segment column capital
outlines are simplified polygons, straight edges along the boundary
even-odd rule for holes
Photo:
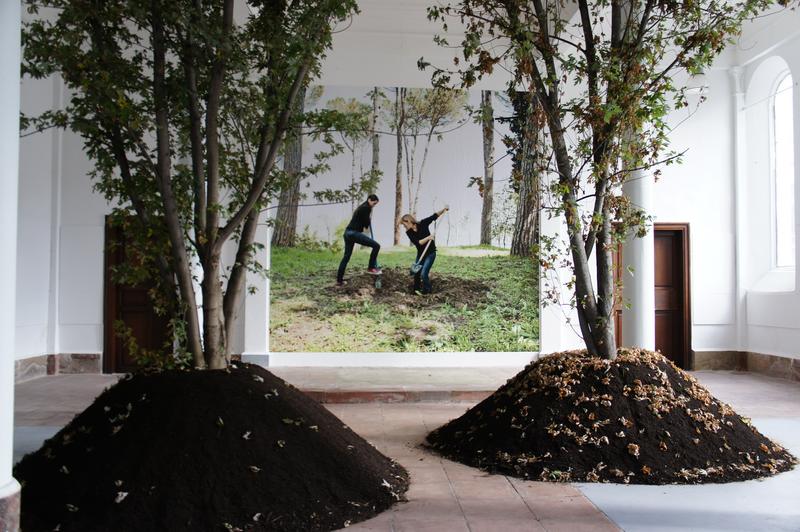
[[[744,93],[743,83],[744,75],[744,67],[738,66],[729,67],[728,71],[734,86],[734,94],[739,94]]]

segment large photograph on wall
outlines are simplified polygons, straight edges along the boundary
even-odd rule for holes
[[[315,123],[303,123],[302,134],[289,135],[284,149],[282,189],[269,210],[272,227],[270,263],[270,352],[314,352],[537,351],[539,324],[538,263],[535,257],[539,209],[538,180],[525,155],[533,150],[525,128],[527,108],[522,98],[492,91],[463,91],[399,87],[308,87],[298,111],[316,115]],[[327,112],[336,118],[331,126],[323,119]]]

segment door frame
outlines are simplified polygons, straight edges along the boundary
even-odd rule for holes
[[[683,288],[682,286],[683,302],[682,309],[683,321],[682,325],[684,342],[683,349],[683,365],[684,369],[690,369],[693,363],[691,333],[692,335],[691,304],[690,251],[690,236],[689,223],[654,223],[653,230],[654,239],[657,231],[673,231],[681,233],[682,249],[681,263],[683,272]]]

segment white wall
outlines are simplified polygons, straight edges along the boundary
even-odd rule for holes
[[[50,326],[51,293],[54,288],[51,277],[51,261],[54,248],[53,228],[57,218],[57,164],[59,132],[53,129],[20,139],[20,167],[17,256],[17,288],[19,295],[16,304],[16,356],[20,358],[51,353],[54,327]],[[58,101],[58,81],[53,79],[39,80],[26,80],[21,96],[21,109],[27,115],[34,115],[51,108]]]
[[[737,50],[737,61],[744,67],[743,86],[745,90],[744,108],[738,111],[745,121],[746,155],[743,162],[741,189],[745,195],[742,214],[746,229],[739,234],[739,242],[746,258],[743,264],[742,288],[746,296],[745,317],[738,322],[742,332],[743,349],[755,352],[800,358],[800,267],[800,217],[797,212],[800,207],[800,92],[797,85],[800,80],[800,12],[776,8],[773,15],[759,19],[748,27]],[[772,200],[770,159],[771,103],[768,96],[778,75],[789,68],[795,84],[793,91],[795,186],[795,269],[781,271],[772,268]]]
[[[652,214],[656,223],[690,223],[690,276],[692,331],[692,345],[695,350],[723,350],[736,349],[735,280],[735,238],[734,219],[732,121],[732,90],[727,69],[716,65],[706,75],[708,100],[699,105],[699,95],[689,95],[690,108],[676,111],[669,116],[669,123],[674,128],[671,135],[671,148],[677,152],[685,152],[682,164],[662,167],[662,177],[655,183]]]

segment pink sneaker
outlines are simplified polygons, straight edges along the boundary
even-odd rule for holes
[[[382,270],[379,268],[369,268],[368,271],[369,274],[378,275],[382,274]]]

